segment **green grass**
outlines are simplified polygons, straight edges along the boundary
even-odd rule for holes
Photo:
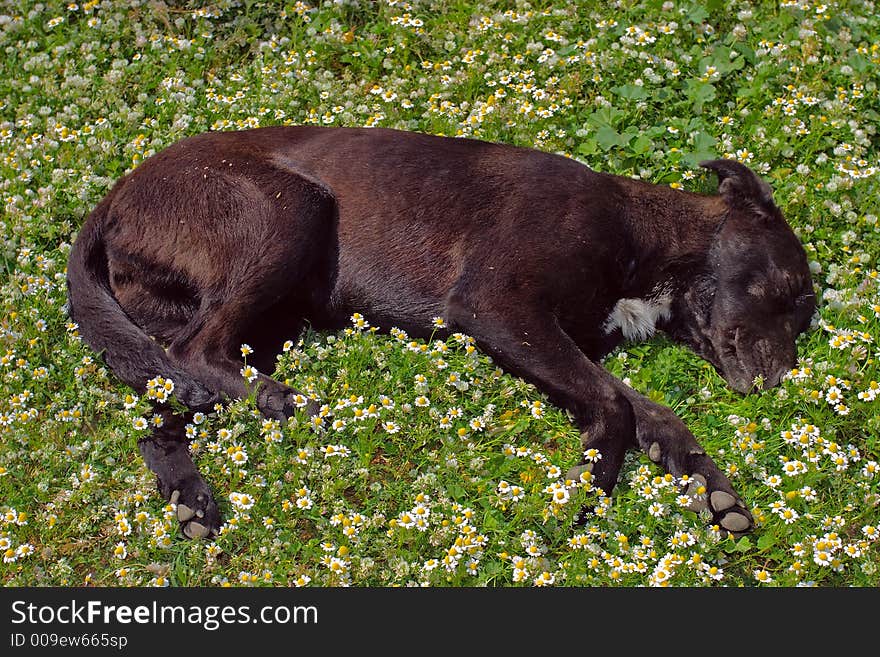
[[[450,1],[281,3],[256,1],[179,4],[131,1],[0,3],[0,171],[3,237],[0,250],[0,581],[5,585],[488,585],[867,586],[879,583],[880,422],[873,396],[878,374],[878,158],[880,19],[874,3],[854,2],[669,2],[578,3],[557,1],[502,3]],[[83,218],[123,172],[183,136],[211,129],[234,129],[279,123],[393,127],[506,142],[570,155],[597,169],[707,192],[715,182],[695,165],[703,157],[736,157],[763,174],[807,249],[821,306],[814,327],[799,340],[799,369],[778,388],[744,398],[730,391],[706,363],[662,339],[622,347],[604,365],[639,390],[676,409],[751,507],[759,525],[748,538],[723,538],[700,517],[677,507],[678,487],[641,454],[630,453],[611,499],[579,488],[564,505],[551,503],[551,485],[579,459],[579,438],[569,419],[530,386],[501,372],[463,338],[424,342],[353,327],[336,335],[308,333],[279,358],[277,374],[327,404],[325,426],[315,431],[300,417],[283,426],[261,421],[249,399],[211,413],[192,426],[194,457],[212,485],[228,524],[213,543],[184,540],[137,452],[135,420],[150,414],[80,341],[65,314],[65,258]],[[596,509],[583,526],[572,521],[584,503]]]

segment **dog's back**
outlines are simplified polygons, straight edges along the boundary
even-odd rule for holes
[[[497,292],[532,287],[536,296],[551,294],[560,289],[559,265],[579,260],[593,262],[597,271],[607,271],[612,282],[619,264],[592,245],[596,239],[626,232],[620,208],[624,205],[617,178],[594,172],[565,156],[470,139],[457,139],[385,129],[294,127],[254,131],[254,137],[273,144],[272,162],[281,168],[307,172],[333,190],[339,209],[339,272],[327,314],[311,318],[320,326],[331,328],[343,325],[353,311],[369,313],[382,327],[399,326],[418,336],[432,333],[431,317],[442,315],[448,299],[456,286],[468,286],[471,278],[497,276]]]

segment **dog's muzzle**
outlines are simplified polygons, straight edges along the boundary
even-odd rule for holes
[[[734,331],[733,338],[715,350],[718,355],[719,372],[731,388],[743,394],[748,394],[777,386],[785,375],[795,364],[796,358],[793,338],[789,341],[766,338],[756,338],[746,331],[739,328]]]

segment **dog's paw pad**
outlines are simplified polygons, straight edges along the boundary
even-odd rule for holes
[[[179,522],[184,523],[194,518],[205,518],[205,511],[201,509],[193,509],[184,504],[178,504],[177,509],[177,514]]]
[[[713,511],[719,513],[731,508],[736,505],[736,498],[729,493],[719,490],[711,492],[710,499],[710,503]]]
[[[184,504],[180,503],[177,506],[177,514],[179,522],[183,523],[191,519],[196,516],[196,511]]]
[[[191,539],[201,539],[206,537],[213,533],[216,534],[216,530],[213,530],[199,522],[195,521],[191,521],[183,525],[182,528],[184,535]]]
[[[686,507],[691,511],[698,514],[708,513],[712,518],[711,523],[720,527],[723,533],[729,533],[738,537],[750,531],[754,527],[754,522],[750,513],[740,498],[730,489],[726,479],[719,481],[720,478],[698,473],[690,476],[683,494],[690,498],[690,502]]]
[[[736,507],[727,511],[720,517],[719,524],[722,528],[730,532],[735,535],[744,533],[752,529],[753,523],[750,515],[747,510]]]

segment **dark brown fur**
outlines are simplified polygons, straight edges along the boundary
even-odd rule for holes
[[[432,317],[445,317],[450,330],[467,333],[504,368],[532,382],[573,415],[587,446],[600,448],[604,458],[592,469],[596,484],[611,492],[626,449],[639,446],[673,474],[699,474],[705,481],[714,521],[735,532],[747,529],[752,519],[730,484],[676,416],[620,383],[595,363],[624,339],[619,327],[609,331],[606,321],[620,299],[668,299],[670,311],[656,326],[709,360],[735,389],[748,392],[756,376],[773,386],[795,360],[795,337],[807,326],[815,304],[804,251],[774,204],[769,187],[743,165],[723,159],[704,164],[719,175],[719,196],[704,196],[593,171],[570,159],[523,148],[389,130],[282,127],[239,132],[201,134],[174,144],[121,179],[88,218],[69,258],[70,311],[84,338],[128,385],[140,389],[157,374],[174,379],[178,398],[194,410],[246,394],[238,349],[244,341],[254,346],[260,372],[271,372],[275,352],[308,321],[318,328],[340,329],[356,311],[383,328],[399,327],[420,338],[432,333]],[[157,473],[163,493],[203,515],[182,521],[186,535],[203,535],[221,522],[209,490],[187,455],[179,420],[170,420],[140,445],[149,466]],[[282,419],[293,414],[292,390],[261,373],[257,404],[265,415]]]

